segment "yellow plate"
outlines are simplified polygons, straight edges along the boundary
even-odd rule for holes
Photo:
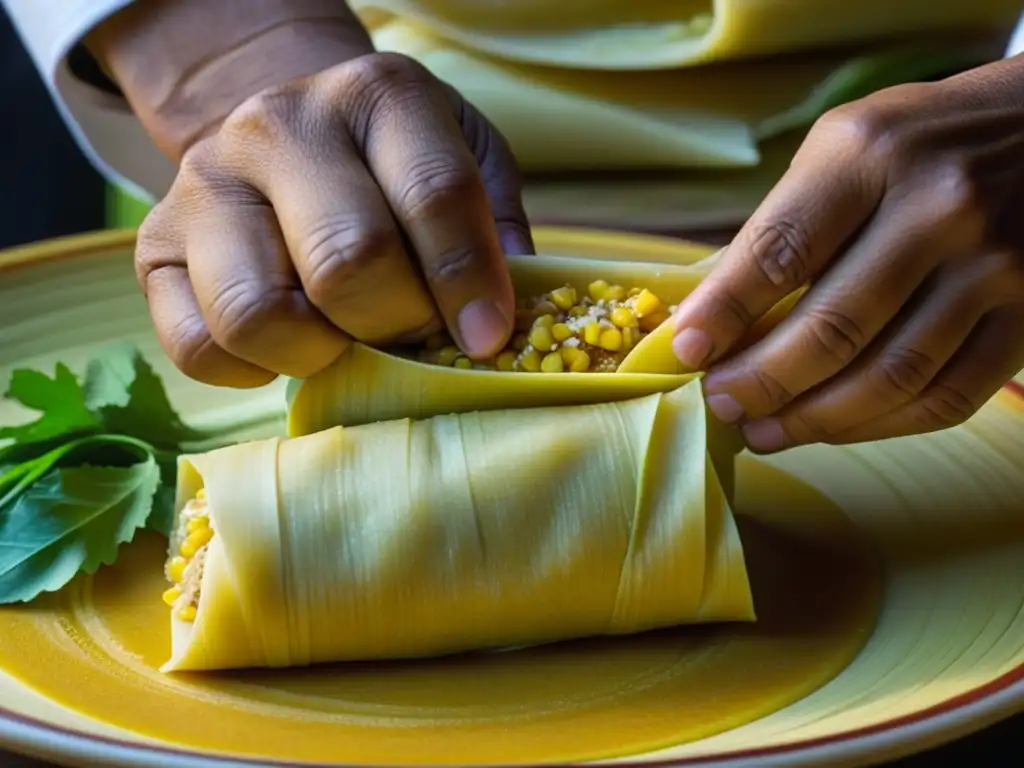
[[[761,621],[756,629],[716,628],[648,636],[637,641],[569,644],[531,652],[317,675],[233,675],[202,683],[152,675],[166,650],[162,611],[153,592],[159,567],[159,542],[147,536],[124,550],[120,564],[28,608],[0,608],[0,747],[74,764],[204,766],[265,764],[272,760],[447,762],[479,764],[504,751],[516,762],[538,762],[544,754],[568,757],[561,745],[585,741],[623,765],[758,766],[770,754],[774,765],[862,765],[931,746],[1024,708],[1024,435],[1024,388],[1006,389],[968,425],[939,435],[843,449],[807,448],[765,461],[743,456],[738,473],[738,505]],[[210,390],[175,374],[160,354],[130,267],[131,233],[104,233],[0,253],[0,380],[16,367],[51,367],[59,358],[78,370],[97,347],[123,339],[136,341],[165,378],[173,401],[196,426],[232,428],[243,421],[254,425],[240,437],[281,429],[282,385],[249,392]],[[536,238],[544,252],[653,261],[697,261],[712,249],[669,240],[595,231],[541,229]],[[348,698],[311,706],[332,674]],[[882,555],[885,589],[877,590],[871,555]],[[21,417],[13,405],[0,403],[0,424]],[[361,729],[365,738],[357,751],[343,744]],[[772,691],[769,698],[752,696],[751,681]],[[188,748],[220,750],[219,759]],[[685,692],[671,682],[689,680]]]

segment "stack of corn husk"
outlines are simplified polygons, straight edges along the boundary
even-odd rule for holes
[[[559,0],[355,0],[352,4],[370,28],[378,49],[411,55],[470,99],[506,135],[529,178],[526,203],[534,221],[677,229],[730,226],[742,220],[781,174],[806,128],[827,109],[893,84],[939,78],[996,58],[1020,10],[1019,0],[864,0],[855,4],[844,0]]]

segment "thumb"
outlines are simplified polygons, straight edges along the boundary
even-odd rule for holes
[[[535,249],[530,228],[522,200],[522,180],[516,160],[506,139],[479,111],[452,88],[448,88],[464,138],[477,161],[488,197],[502,249],[506,255],[535,254]]]

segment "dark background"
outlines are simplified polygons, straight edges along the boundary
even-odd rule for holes
[[[0,248],[67,234],[100,229],[104,226],[104,182],[83,156],[66,129],[32,63],[2,8],[0,8],[0,146],[3,158],[0,175]]]
[[[4,158],[0,180],[0,248],[68,234],[101,229],[104,225],[104,181],[82,155],[53,106],[48,93],[4,12],[0,7],[0,144]],[[1024,718],[1019,717],[940,750],[890,764],[892,768],[935,768],[939,766],[968,766],[973,763],[981,768],[1018,768],[1024,765],[1021,749]],[[0,752],[0,765],[10,765]]]

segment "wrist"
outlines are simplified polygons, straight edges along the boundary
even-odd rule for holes
[[[340,0],[141,0],[103,22],[84,41],[105,72],[118,84],[133,109],[162,152],[176,162],[195,141],[216,130],[225,117],[245,99],[271,86],[313,74],[373,50],[369,37],[353,13]]]

